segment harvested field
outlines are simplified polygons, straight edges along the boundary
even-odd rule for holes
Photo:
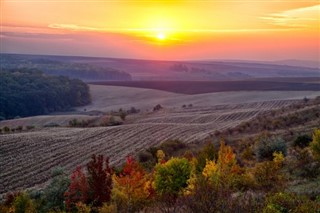
[[[155,105],[160,104],[164,107],[173,108],[180,108],[184,104],[193,104],[193,106],[211,106],[225,104],[234,104],[275,100],[294,100],[303,99],[304,97],[313,98],[320,95],[320,91],[241,91],[223,92],[200,94],[187,95],[157,90],[127,87],[95,85],[90,85],[90,89],[92,96],[92,104],[82,107],[77,108],[78,111],[84,111],[85,108],[88,111],[94,111],[92,110],[103,111],[118,110],[119,108],[130,109],[131,106],[143,110],[151,110]]]
[[[48,128],[38,129],[27,132],[4,134],[0,135],[0,166],[1,170],[0,179],[0,194],[13,190],[29,188],[35,186],[40,187],[49,180],[52,168],[59,166],[63,167],[68,173],[75,169],[77,165],[82,165],[86,163],[92,154],[103,154],[109,156],[112,165],[117,165],[123,161],[127,155],[131,154],[135,155],[139,151],[160,143],[169,139],[179,139],[187,143],[202,141],[217,130],[224,130],[235,126],[256,116],[258,113],[287,106],[295,101],[281,100],[276,101],[269,101],[235,104],[208,106],[196,106],[188,108],[168,108],[155,112],[145,112],[128,119],[127,123],[121,126],[86,128]]]
[[[20,126],[32,126],[37,127],[48,126],[52,125],[67,126],[71,120],[75,119],[82,120],[98,119],[98,116],[78,115],[55,115],[53,116],[47,115],[43,116],[37,116],[22,118],[11,120],[5,120],[0,122],[0,128],[5,127],[3,126],[8,126],[12,128]]]

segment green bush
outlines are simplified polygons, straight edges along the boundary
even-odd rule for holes
[[[65,195],[64,195],[68,188],[70,184],[70,182],[69,178],[64,172],[61,168],[54,168],[51,175],[52,179],[49,185],[45,188],[44,193],[44,197],[46,202],[45,209],[46,211],[51,210],[57,211],[61,211],[65,209],[64,206]]]
[[[153,109],[153,111],[158,111],[162,109],[163,107],[159,104],[157,104]]]
[[[315,161],[309,149],[303,149],[301,150],[296,150],[293,155],[294,159],[290,164],[290,166],[291,172],[301,177],[312,179],[312,178],[316,178],[320,173],[320,162]]]
[[[17,127],[16,128],[17,131],[22,131],[23,130],[23,126],[19,126]]]
[[[294,142],[294,146],[297,147],[297,146],[301,148],[304,148],[308,146],[312,140],[312,139],[309,135],[303,134],[305,135],[300,135],[296,138]]]
[[[320,129],[318,129],[314,131],[312,143],[310,144],[311,148],[312,151],[315,158],[320,161]]]
[[[296,194],[283,192],[279,192],[279,193],[272,194],[270,195],[266,198],[265,207],[263,210],[263,213],[273,213],[280,212],[278,213],[301,212],[315,212],[313,213],[319,212],[320,204],[320,203],[316,201],[312,201],[306,197],[304,196],[300,196]]]
[[[259,161],[260,160],[272,160],[273,158],[273,153],[276,152],[281,152],[285,157],[287,153],[287,147],[285,142],[282,138],[278,137],[269,137],[265,135],[262,135],[258,140],[255,146],[255,153]]]
[[[4,128],[3,126],[3,131],[6,133],[8,133],[12,130],[7,126],[5,126]]]
[[[191,173],[191,165],[189,161],[187,159],[183,158],[173,158],[164,164],[158,164],[155,169],[155,188],[157,192],[161,195],[166,194],[173,195],[177,195],[188,185],[187,181],[189,180]]]
[[[150,152],[144,151],[143,151],[138,154],[138,158],[139,162],[144,163],[149,161],[153,161],[154,160],[153,156]]]
[[[28,130],[31,130],[35,128],[35,126],[26,126],[27,131]]]
[[[166,155],[170,155],[169,156],[174,154],[178,151],[185,148],[186,146],[186,144],[179,140],[168,140],[164,142],[156,149],[159,150],[163,150]]]
[[[25,212],[32,213],[36,213],[36,209],[33,202],[29,196],[29,195],[25,193],[22,193],[16,197],[13,203],[13,206],[15,210],[15,213],[27,213]]]

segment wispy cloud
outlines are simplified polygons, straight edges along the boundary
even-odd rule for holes
[[[256,28],[248,29],[250,28],[234,29],[202,29],[198,28],[190,29],[177,29],[155,28],[97,28],[85,26],[82,26],[74,24],[61,24],[56,23],[48,25],[49,28],[73,31],[94,31],[98,32],[121,33],[154,33],[158,32],[179,33],[223,33],[244,32],[260,32],[281,31],[287,31],[291,29],[268,28]]]
[[[54,29],[61,29],[75,31],[99,31],[103,30],[101,28],[97,28],[85,26],[81,26],[74,24],[49,24],[48,27]]]
[[[297,28],[310,28],[319,27],[320,21],[320,3],[319,5],[309,6],[311,7],[306,7],[290,10],[285,11],[268,15],[260,18],[266,21],[267,23],[279,26]]]

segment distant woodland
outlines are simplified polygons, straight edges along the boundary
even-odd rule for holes
[[[80,80],[76,79],[70,79],[64,76],[49,76],[38,70],[22,69],[16,69],[14,70],[1,70],[0,75],[0,113],[1,119],[10,119],[18,116],[22,117],[50,113],[50,112],[67,110],[72,107],[85,105],[90,103],[91,99],[88,86]]]
[[[132,80],[131,75],[125,72],[115,69],[107,67],[103,67],[82,61],[81,62],[75,61],[69,58],[49,56],[44,56],[20,55],[0,54],[1,61],[0,68],[3,69],[18,69],[22,67],[30,69],[37,69],[41,70],[46,74],[59,76],[60,75],[80,79],[84,81],[98,81],[121,80]]]

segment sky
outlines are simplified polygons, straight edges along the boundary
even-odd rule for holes
[[[9,53],[37,54],[56,55],[74,55],[104,57],[173,60],[230,59],[249,60],[284,60],[288,59],[311,60],[320,61],[320,0],[306,1],[294,0],[152,0],[1,0],[0,53]]]

